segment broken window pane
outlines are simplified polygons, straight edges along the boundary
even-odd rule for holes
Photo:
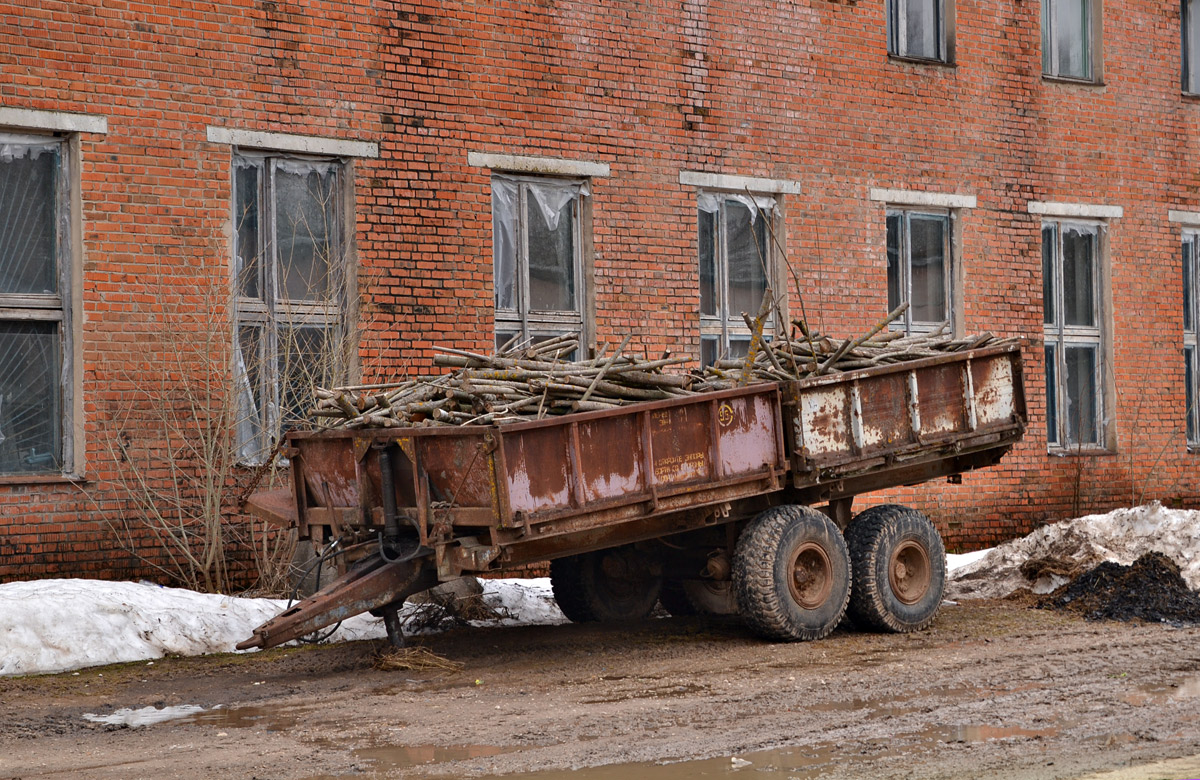
[[[733,337],[731,336],[729,340],[729,347],[725,357],[735,359],[745,357],[748,353],[751,340],[747,337]]]
[[[60,171],[62,164],[62,144],[58,142],[46,143],[28,143],[0,140],[0,294],[57,294],[58,279],[60,192]]]
[[[698,240],[700,275],[700,314],[713,316],[717,315],[717,279],[715,249],[715,240],[717,213],[698,209]]]
[[[910,214],[910,230],[911,318],[914,322],[929,323],[939,323],[947,319],[945,278],[947,269],[946,254],[950,218],[944,215]]]
[[[239,294],[245,297],[262,298],[262,273],[260,231],[260,189],[261,163],[239,160],[235,166],[234,197],[235,271]]]
[[[333,364],[337,357],[333,342],[334,329],[314,326],[280,327],[277,355],[279,376],[281,380],[280,397],[281,433],[303,423],[307,415],[315,386],[328,387],[337,367]]]
[[[905,6],[907,50],[903,53],[907,56],[930,59],[939,59],[941,55],[939,44],[939,33],[940,23],[938,10],[939,0],[900,0]]]
[[[493,179],[492,186],[493,242],[495,303],[497,309],[517,309],[516,217],[518,208],[518,192],[516,184],[498,177]]]
[[[757,316],[767,285],[765,262],[767,248],[766,239],[766,222],[770,217],[770,211],[760,210],[756,216],[745,204],[728,199],[725,203],[726,248],[727,254],[728,308],[726,315],[734,322],[742,322],[740,315],[744,312],[753,317]]]
[[[274,175],[276,252],[279,265],[279,292],[283,298],[300,301],[328,301],[330,292],[330,265],[340,259],[331,256],[336,246],[335,216],[336,212],[335,193],[336,174],[333,166],[280,160],[276,165]]]
[[[1065,348],[1067,437],[1069,444],[1098,444],[1097,392],[1098,388],[1096,375],[1097,361],[1096,347],[1088,346],[1069,346]]]
[[[543,311],[572,311],[575,307],[574,199],[570,199],[559,208],[552,226],[532,196],[527,199],[528,250],[530,310]]]
[[[60,373],[63,358],[58,322],[0,322],[0,473],[50,473],[63,471],[61,388]]]
[[[1094,281],[1095,261],[1095,233],[1088,229],[1066,227],[1063,231],[1062,242],[1063,264],[1062,272],[1064,317],[1064,324],[1070,326],[1094,326],[1096,313]]]
[[[265,418],[266,402],[263,396],[265,371],[265,346],[262,327],[255,325],[241,325],[238,329],[238,336],[235,350],[238,405],[237,426],[240,458],[250,462],[264,455],[267,448],[265,432]]]
[[[701,341],[701,361],[703,366],[709,366],[715,363],[719,355],[720,338],[716,336],[702,336]]]
[[[1198,440],[1195,401],[1195,390],[1196,372],[1195,359],[1196,349],[1187,346],[1184,351],[1185,355],[1185,399],[1186,421],[1186,435],[1188,443],[1194,443]]]

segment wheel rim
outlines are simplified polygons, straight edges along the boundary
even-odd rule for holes
[[[889,562],[889,582],[892,592],[898,600],[907,605],[911,605],[920,601],[928,593],[932,579],[932,570],[928,555],[923,546],[913,540],[906,540],[896,547]]]
[[[790,591],[797,604],[805,609],[815,609],[824,603],[829,597],[833,587],[833,566],[827,553],[819,544],[808,542],[797,547],[792,556],[789,568],[790,575],[788,579]]]

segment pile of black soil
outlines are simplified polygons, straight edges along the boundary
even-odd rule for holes
[[[1128,567],[1110,561],[1102,563],[1042,599],[1039,606],[1044,608],[1065,609],[1077,612],[1092,620],[1106,619],[1123,621],[1138,620],[1179,624],[1200,624],[1200,594],[1189,589],[1181,577],[1179,566],[1159,552],[1146,553]]]

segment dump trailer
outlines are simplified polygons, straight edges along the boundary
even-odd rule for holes
[[[649,614],[660,601],[670,613],[738,613],[757,634],[780,640],[812,640],[830,633],[848,609],[858,623],[889,631],[914,631],[929,624],[942,600],[946,561],[939,533],[924,514],[888,503],[852,513],[856,495],[945,477],[957,482],[961,473],[995,464],[1023,434],[1026,418],[1020,350],[1009,344],[793,381],[765,383],[597,411],[506,424],[291,432],[284,451],[292,468],[290,489],[254,494],[249,509],[266,520],[296,529],[300,538],[337,543],[349,562],[342,576],[257,629],[239,648],[275,646],[367,610],[384,618],[392,642],[404,641],[399,611],[406,597],[444,581],[549,561],[554,596],[572,621],[635,619]]]

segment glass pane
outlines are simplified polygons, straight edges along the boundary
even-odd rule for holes
[[[1051,24],[1052,6],[1053,0],[1041,0],[1042,64],[1043,73],[1048,74],[1053,74],[1052,61]]]
[[[1068,346],[1064,350],[1066,378],[1066,419],[1069,444],[1099,444],[1099,435],[1097,393],[1098,385],[1096,376],[1097,354],[1095,347]]]
[[[750,342],[750,337],[731,337],[729,340],[729,346],[726,355],[728,358],[735,359],[744,357],[748,354]]]
[[[318,326],[279,328],[278,374],[280,378],[281,432],[304,423],[312,404],[314,386],[328,387],[333,377],[339,373],[335,364],[337,356],[333,343],[334,329]]]
[[[700,288],[700,313],[707,315],[717,315],[717,307],[715,251],[716,213],[698,210],[698,237]]]
[[[0,473],[49,473],[62,471],[62,430],[60,370],[62,355],[58,322],[2,322],[0,326]]]
[[[902,242],[902,215],[898,214],[887,215],[886,222],[887,233],[886,240],[887,262],[888,312],[894,311],[903,301],[903,282],[900,257]],[[908,321],[909,317],[905,316],[904,321]]]
[[[703,366],[709,366],[715,363],[718,357],[719,351],[719,337],[715,336],[703,336],[701,339],[701,361]]]
[[[497,309],[517,309],[516,261],[517,186],[511,182],[493,178],[492,189],[493,244],[494,268],[495,304]]]
[[[1194,236],[1185,236],[1183,240],[1181,256],[1183,296],[1183,319],[1185,332],[1190,332],[1194,330],[1193,314],[1195,301],[1194,282],[1193,275],[1196,243]]]
[[[276,213],[275,238],[280,277],[280,294],[289,300],[328,301],[330,294],[330,269],[339,251],[335,222],[336,206],[336,174],[334,166],[298,163],[288,161],[277,163],[274,176]]]
[[[529,294],[529,309],[541,311],[575,311],[576,305],[575,253],[574,240],[575,229],[574,215],[576,199],[571,199],[563,205],[558,213],[557,225],[552,230],[538,205],[529,196],[526,203],[525,213],[528,226]]]
[[[728,308],[724,315],[732,322],[742,323],[740,315],[743,311],[754,318],[758,313],[767,285],[764,263],[766,244],[765,220],[770,218],[770,211],[760,211],[752,225],[750,208],[738,201],[726,200],[723,208],[727,237],[726,271],[728,280]]]
[[[262,298],[262,265],[260,261],[260,201],[259,197],[261,165],[250,161],[239,160],[235,166],[234,201],[236,280],[240,295],[252,298]]]
[[[949,217],[944,215],[910,214],[911,281],[911,317],[914,322],[939,323],[947,320],[946,292],[945,281],[947,266],[946,248],[949,230]]]
[[[905,0],[887,0],[886,5],[886,12],[887,16],[886,21],[888,44],[888,53],[898,55],[902,54],[898,33],[899,27],[899,6]]]
[[[1197,440],[1197,426],[1195,405],[1195,383],[1196,379],[1195,356],[1195,349],[1188,347],[1184,349],[1185,357],[1185,399],[1186,421],[1186,436],[1188,443],[1194,444]]]
[[[1048,345],[1045,348],[1046,381],[1046,397],[1047,439],[1048,443],[1054,444],[1058,442],[1057,395],[1057,375],[1056,350],[1054,346]]]
[[[1190,93],[1200,93],[1200,47],[1200,0],[1186,0],[1185,4],[1184,53],[1185,58],[1184,67],[1185,78],[1184,89]]]
[[[1062,243],[1063,263],[1062,276],[1063,290],[1064,324],[1070,326],[1096,326],[1096,305],[1094,283],[1096,234],[1090,230],[1071,227],[1066,227],[1063,231]]]
[[[241,324],[238,328],[238,340],[236,351],[239,388],[238,397],[239,418],[236,424],[239,446],[239,456],[246,461],[255,461],[264,456],[268,448],[264,435],[266,406],[263,398],[264,386],[264,346],[261,326]]]
[[[58,220],[60,209],[58,184],[61,161],[61,144],[25,144],[0,142],[0,293],[19,294],[54,294],[58,292]]]
[[[941,0],[906,0],[906,20],[907,56],[931,59],[940,59],[938,5]]]
[[[1057,46],[1057,66],[1056,75],[1083,78],[1091,78],[1090,49],[1090,0],[1053,0],[1056,7],[1053,21]]]
[[[1042,229],[1042,264],[1044,320],[1044,324],[1053,324],[1056,320],[1054,286],[1055,258],[1057,234],[1056,227],[1052,225],[1045,225]]]
[[[519,331],[509,330],[503,330],[497,329],[495,336],[495,346],[497,351],[518,336]],[[516,342],[514,342],[515,347]]]

